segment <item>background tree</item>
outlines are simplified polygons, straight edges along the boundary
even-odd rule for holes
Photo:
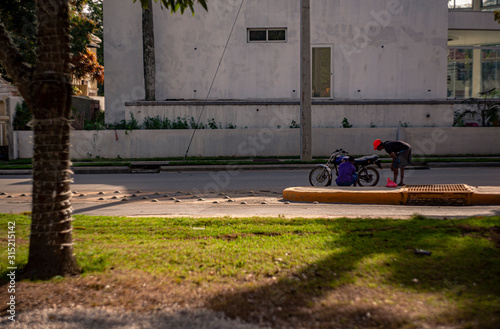
[[[70,147],[69,143],[70,123],[71,89],[70,43],[69,22],[70,8],[67,0],[37,0],[36,5],[37,28],[36,41],[36,60],[32,66],[28,63],[10,37],[2,21],[0,25],[0,61],[6,72],[13,81],[33,114],[34,147],[33,164],[33,182],[32,215],[29,255],[25,272],[28,276],[46,278],[58,275],[69,275],[78,274],[79,270],[73,252],[70,195]]]
[[[36,60],[35,52],[36,46],[36,0],[24,0],[21,2],[17,0],[3,0],[0,4],[0,19],[4,24],[10,36],[25,60],[29,65],[34,65]],[[102,39],[102,0],[69,0],[70,10],[71,52],[74,57],[84,58],[87,52],[87,48],[90,44],[90,35],[94,34]],[[97,72],[103,72],[103,68],[98,68],[104,63],[96,61],[93,66],[97,70],[86,72],[90,76],[95,76]],[[3,68],[0,72],[7,80],[12,81]],[[74,69],[81,73],[82,69],[79,67]]]
[[[95,80],[102,84],[104,81],[104,68],[98,63],[96,54],[91,51],[87,49],[85,53],[76,55],[72,57],[71,62],[73,65],[73,74],[76,79],[81,79],[88,76],[93,80]]]
[[[143,51],[144,86],[145,88],[145,99],[148,101],[154,101],[155,99],[156,70],[155,57],[154,26],[152,0],[149,0],[146,7],[142,9],[142,29]]]
[[[71,194],[70,185],[71,178],[70,161],[71,51],[70,23],[71,5],[77,7],[85,4],[85,0],[37,0],[34,12],[37,21],[34,54],[34,62],[30,62],[28,55],[24,54],[11,37],[12,32],[8,30],[6,26],[14,29],[19,28],[14,21],[9,21],[4,19],[9,13],[4,12],[5,7],[0,7],[0,63],[16,86],[33,114],[34,148],[33,162],[32,215],[28,262],[25,268],[25,275],[30,277],[49,278],[58,275],[71,275],[78,274],[79,270],[73,251],[71,206],[70,199]],[[190,7],[193,11],[192,0],[179,0],[171,1],[161,0],[162,4],[173,11]],[[205,0],[198,1],[206,8]],[[21,3],[13,0],[12,5]],[[1,4],[5,4],[7,0],[3,0]]]
[[[27,63],[34,64],[35,60],[36,25],[36,9],[35,0],[28,0],[20,2],[16,0],[2,0],[0,3],[0,20],[8,31],[14,43]],[[2,75],[5,75],[5,71],[2,67]]]
[[[92,0],[87,2],[86,7],[84,10],[86,17],[95,23],[95,29],[93,34],[101,40],[103,40],[103,0]],[[99,48],[96,49],[97,61],[98,65],[104,66],[104,43],[101,43]],[[98,82],[98,95],[104,95],[104,82]]]

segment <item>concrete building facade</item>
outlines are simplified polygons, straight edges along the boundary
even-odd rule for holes
[[[343,118],[356,123],[355,127],[438,126],[452,126],[453,120],[449,113],[454,111],[462,98],[476,96],[487,88],[494,88],[498,85],[496,48],[500,43],[500,29],[490,10],[499,7],[491,1],[471,0],[310,0],[313,115],[313,127],[340,127]],[[208,13],[200,6],[195,6],[196,15],[173,13],[153,4],[155,31],[156,78],[156,102],[145,102],[142,50],[141,7],[132,1],[108,0],[104,4],[104,32],[106,79],[106,122],[111,123],[130,119],[132,114],[138,120],[158,116],[163,118],[192,117],[205,121],[211,119],[242,128],[258,128],[274,120],[276,109],[286,112],[290,121],[275,126],[286,127],[299,118],[300,77],[300,1],[280,0],[221,0],[208,2]]]

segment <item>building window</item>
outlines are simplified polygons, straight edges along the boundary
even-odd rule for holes
[[[472,49],[449,49],[448,54],[448,97],[461,99],[468,98],[473,96],[472,85]]]
[[[482,0],[482,2],[481,6],[483,7],[496,6],[500,5],[500,0]]]
[[[488,49],[481,49],[481,91],[484,91],[493,89],[500,90],[500,48],[497,49],[492,48]]]
[[[249,28],[247,31],[248,42],[287,42],[287,28]]]
[[[473,0],[449,0],[448,3],[448,9],[472,9],[473,7]],[[486,1],[488,0],[483,0]]]
[[[494,89],[500,91],[500,45],[487,45],[489,46],[462,48],[449,48],[448,55],[448,97],[451,98],[461,99],[473,97],[478,97],[483,92]]]

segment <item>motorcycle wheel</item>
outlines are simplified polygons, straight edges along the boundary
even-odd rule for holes
[[[312,186],[326,186],[330,185],[332,177],[330,172],[326,169],[322,167],[317,167],[310,172],[309,177],[309,181]]]
[[[376,186],[379,180],[379,173],[375,168],[369,167],[365,167],[367,168],[361,168],[358,172],[358,182],[359,186]]]

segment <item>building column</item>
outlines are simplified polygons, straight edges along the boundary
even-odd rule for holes
[[[481,74],[482,76],[481,67],[481,49],[477,48],[473,48],[472,65],[472,97],[478,97],[480,92],[482,92],[481,87]]]
[[[473,0],[473,10],[476,11],[480,11],[481,9],[481,1],[483,0]]]
[[[301,120],[300,124],[301,136],[301,161],[312,161],[312,119],[311,98],[312,94],[311,81],[311,53],[310,30],[310,0],[301,0],[300,3],[301,12],[300,21],[300,56],[301,60],[300,65],[301,94],[300,107]]]

